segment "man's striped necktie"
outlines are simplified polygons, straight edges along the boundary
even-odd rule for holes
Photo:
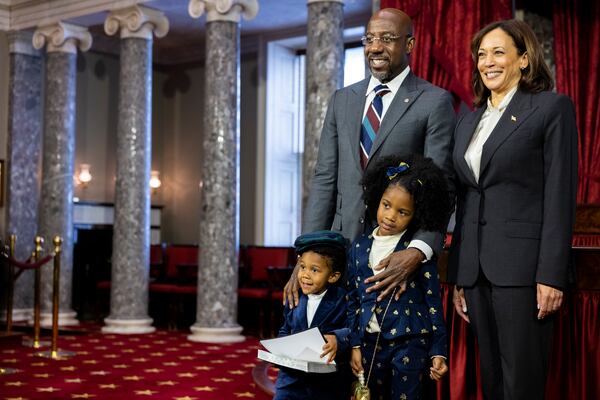
[[[361,165],[363,169],[366,167],[372,145],[375,139],[380,126],[382,116],[383,106],[382,98],[385,94],[390,93],[390,89],[385,85],[379,85],[374,88],[375,95],[367,111],[362,123],[362,126],[360,142],[360,155]]]

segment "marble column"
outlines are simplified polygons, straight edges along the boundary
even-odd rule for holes
[[[192,334],[187,337],[190,341],[219,343],[243,341],[242,328],[237,322],[238,248],[238,187],[239,168],[238,159],[239,137],[239,26],[241,13],[247,19],[253,18],[258,10],[257,0],[191,0],[189,4],[190,16],[197,18],[207,12],[205,74],[205,105],[203,126],[202,203],[200,226],[197,308],[196,322],[191,328]]]
[[[32,33],[23,31],[8,32],[10,59],[9,78],[7,151],[5,169],[7,190],[6,191],[5,212],[6,230],[3,237],[8,238],[12,233],[17,236],[15,256],[18,260],[26,260],[34,248],[34,238],[38,231],[38,211],[40,195],[40,184],[42,129],[42,60],[40,52],[32,47]],[[33,305],[33,271],[25,270],[15,284],[13,307],[13,321],[25,321],[31,317]]]
[[[158,38],[167,35],[169,23],[162,13],[145,7],[136,6],[112,11],[105,20],[105,31],[109,36],[120,32],[120,67],[117,134],[117,161],[112,261],[110,314],[105,320],[104,333],[135,334],[153,332],[152,321],[148,314],[148,290],[150,234],[150,189],[149,184],[151,163],[152,73],[152,50],[153,32]]]
[[[46,48],[44,121],[42,175],[40,210],[39,221],[40,235],[45,239],[45,252],[52,252],[52,239],[57,235],[63,238],[59,299],[59,325],[77,325],[76,313],[71,308],[73,257],[73,190],[75,135],[75,114],[76,66],[77,50],[86,51],[90,48],[92,39],[86,28],[61,22],[51,25],[38,27],[33,36],[33,44],[36,49]],[[49,263],[42,271],[42,302],[41,325],[50,326],[52,322],[52,267]]]
[[[308,0],[308,25],[306,65],[305,120],[305,130],[302,184],[302,199],[303,209],[306,204],[316,163],[321,132],[329,100],[334,91],[343,85],[343,63],[344,55],[343,32],[343,0]]]

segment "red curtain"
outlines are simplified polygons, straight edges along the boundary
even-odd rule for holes
[[[416,74],[432,83],[449,91],[469,106],[472,105],[471,77],[473,65],[470,53],[470,41],[473,35],[486,24],[496,20],[512,18],[512,0],[481,1],[459,0],[381,0],[381,8],[398,8],[407,13],[413,19],[416,46],[411,58],[411,68]]]
[[[578,203],[600,203],[600,113],[598,109],[598,93],[600,93],[600,7],[599,1],[575,0],[555,0],[554,5],[554,15],[553,19],[557,90],[570,96],[575,103],[579,136],[579,185],[577,199]]]

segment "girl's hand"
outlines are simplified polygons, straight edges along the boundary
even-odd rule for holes
[[[353,348],[352,351],[351,356],[350,365],[354,374],[355,374],[357,377],[360,372],[364,372],[364,370],[362,364],[362,354],[360,348]]]
[[[432,358],[432,366],[430,369],[430,378],[437,381],[443,377],[447,373],[448,369],[445,359],[442,357],[437,356]]]
[[[327,363],[331,363],[335,358],[337,351],[337,340],[335,335],[329,334],[324,335],[324,336],[327,342],[322,348],[323,352],[320,356],[322,358],[326,356],[327,355],[329,355],[327,362]]]
[[[466,300],[464,294],[464,289],[462,288],[459,289],[457,286],[454,286],[453,293],[453,301],[457,314],[461,317],[468,323],[470,322],[469,317],[467,314],[468,310],[467,309],[467,305]]]

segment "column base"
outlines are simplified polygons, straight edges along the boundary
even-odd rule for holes
[[[58,318],[58,326],[68,326],[79,325],[79,322],[76,318],[76,312],[72,311],[64,312],[59,311]],[[40,326],[44,328],[52,328],[52,313],[48,313],[42,312],[40,315]],[[30,315],[30,323],[33,324],[33,316]]]
[[[212,328],[193,325],[190,329],[193,333],[187,337],[187,339],[194,342],[215,343],[235,343],[242,342],[246,339],[241,333],[243,328],[241,326],[237,326],[228,328]]]
[[[15,322],[20,322],[27,321],[32,318],[33,310],[29,308],[30,309],[13,309],[12,314],[12,321]],[[6,311],[3,311],[0,315],[0,320],[5,321],[6,321],[7,318]]]
[[[101,329],[102,333],[121,334],[146,334],[155,332],[156,328],[150,325],[154,322],[152,318],[138,319],[125,319],[105,318],[104,321],[106,325]]]

